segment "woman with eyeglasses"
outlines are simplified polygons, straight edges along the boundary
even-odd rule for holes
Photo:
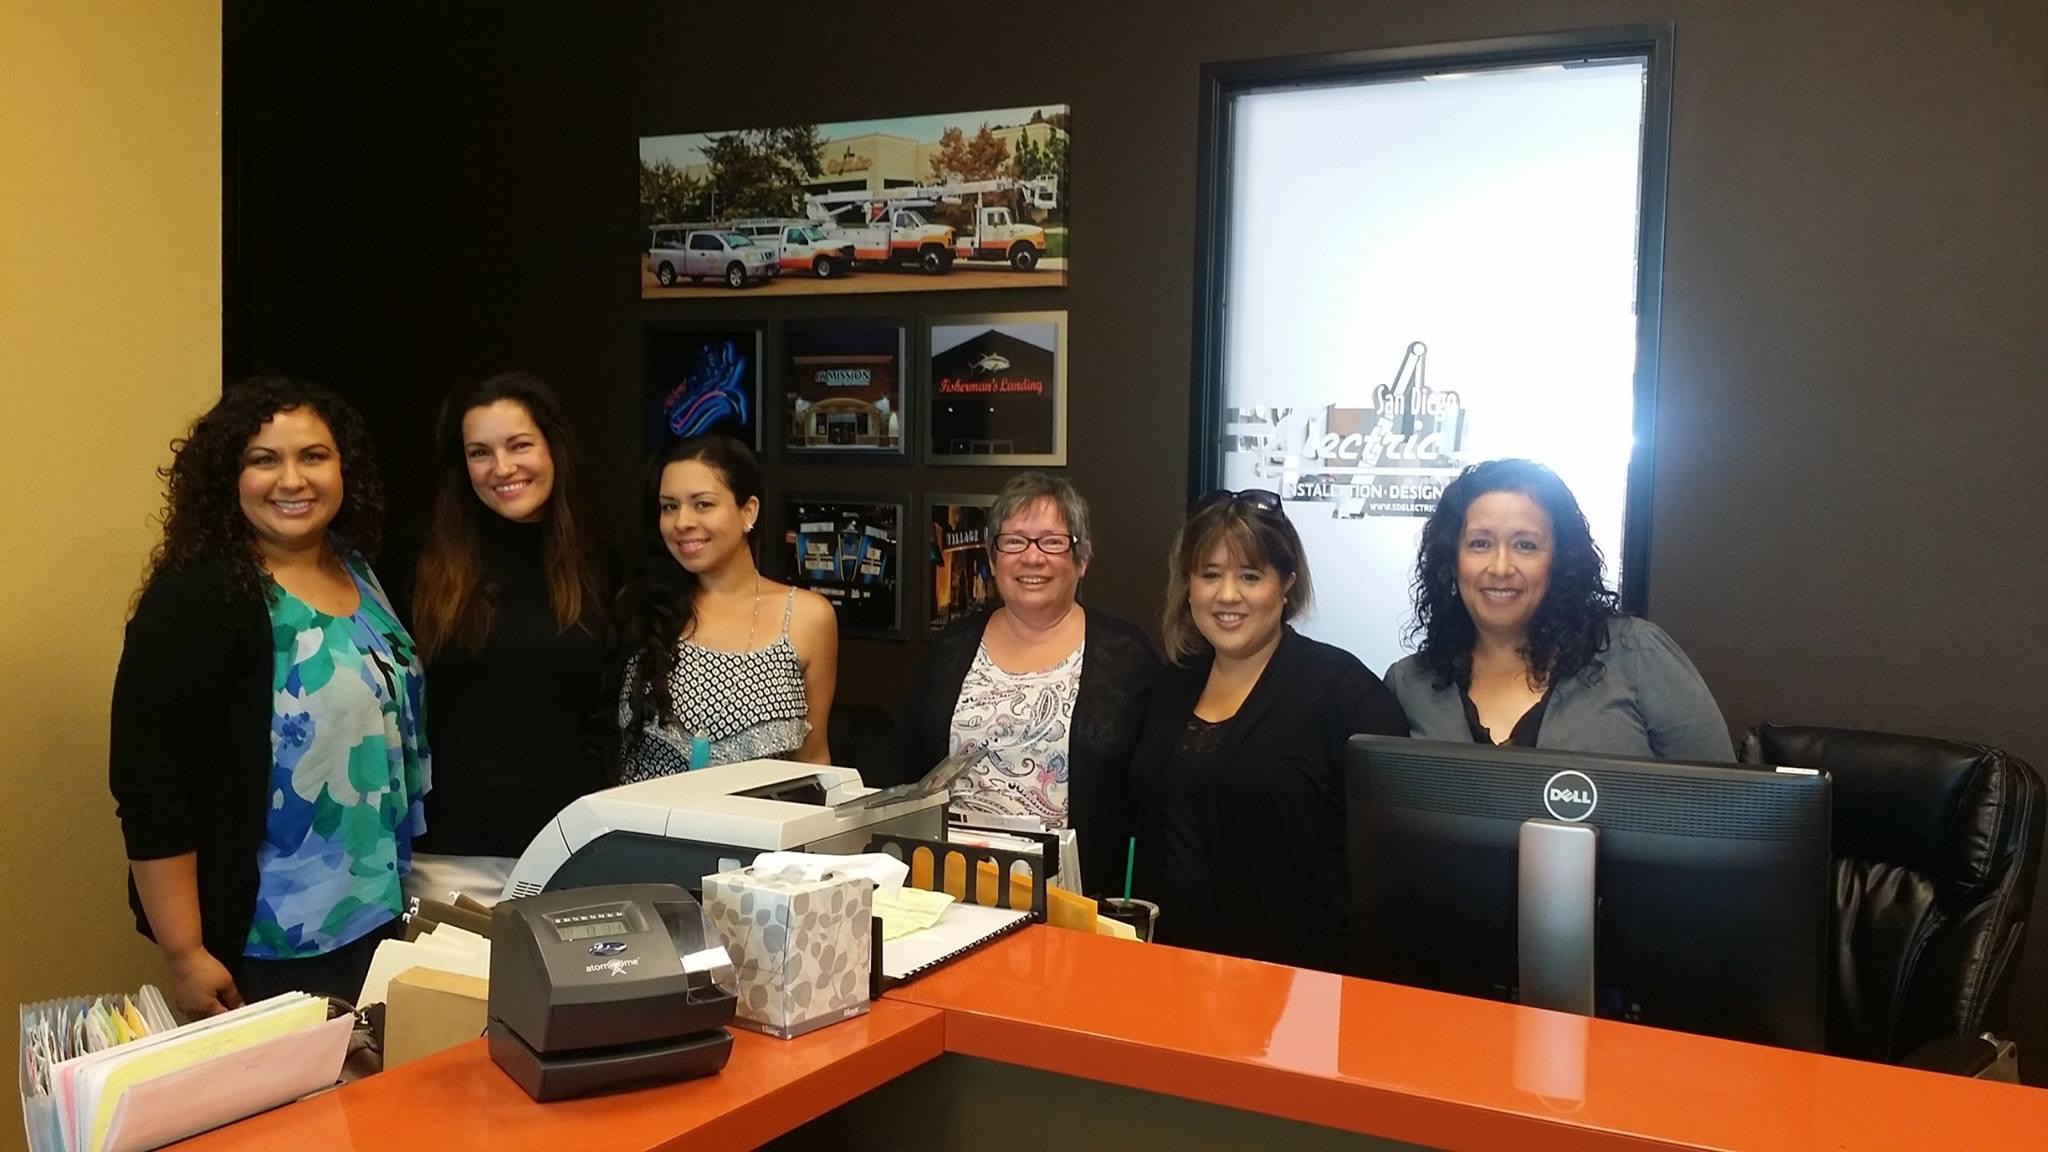
[[[981,748],[985,753],[954,785],[955,810],[1035,821],[1050,829],[1074,827],[1084,887],[1105,892],[1121,884],[1131,820],[1124,776],[1159,662],[1147,636],[1136,626],[1078,603],[1078,589],[1092,554],[1087,503],[1066,479],[1029,471],[1007,482],[990,510],[990,552],[1000,607],[956,623],[938,638],[915,677],[904,708],[897,781],[915,780],[947,756]]]
[[[1473,465],[1446,487],[1423,533],[1414,580],[1416,653],[1392,666],[1387,675],[1417,737],[1626,755],[1728,762],[1735,758],[1726,723],[1702,677],[1668,634],[1647,621],[1621,615],[1616,594],[1604,584],[1602,558],[1576,499],[1555,472],[1533,461],[1508,459]]]
[[[1140,826],[1137,892],[1161,906],[1154,939],[1164,943],[1326,971],[1341,967],[1348,947],[1348,922],[1344,752],[1348,738],[1359,733],[1406,735],[1409,726],[1391,691],[1351,653],[1302,636],[1287,624],[1311,602],[1311,580],[1303,547],[1275,492],[1216,492],[1197,505],[1173,545],[1162,633],[1173,665],[1157,686],[1131,772]]]

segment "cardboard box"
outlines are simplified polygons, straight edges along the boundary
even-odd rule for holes
[[[868,1011],[871,972],[872,882],[864,878],[833,876],[811,881],[796,875],[759,875],[746,868],[704,877],[704,908],[718,930],[735,967],[738,983],[737,1024],[787,1039]]]
[[[487,1023],[488,979],[423,967],[412,967],[393,977],[388,985],[384,1041],[384,1068],[390,1069],[480,1037]]]

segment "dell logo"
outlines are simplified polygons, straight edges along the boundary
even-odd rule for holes
[[[1545,784],[1542,795],[1545,807],[1551,816],[1561,821],[1572,822],[1582,821],[1591,816],[1598,802],[1597,788],[1588,776],[1575,770],[1557,772]]]

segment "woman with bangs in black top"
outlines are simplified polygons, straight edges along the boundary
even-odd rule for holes
[[[1300,967],[1337,970],[1348,949],[1348,923],[1344,749],[1353,734],[1406,735],[1409,726],[1391,691],[1351,653],[1300,635],[1288,623],[1310,603],[1311,579],[1301,541],[1272,491],[1218,492],[1197,505],[1173,544],[1162,633],[1173,665],[1161,679],[1131,770],[1140,819],[1135,893],[1160,904],[1156,941]]]

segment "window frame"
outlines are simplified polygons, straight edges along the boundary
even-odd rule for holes
[[[1293,89],[1346,86],[1439,73],[1635,56],[1645,57],[1645,84],[1638,191],[1636,333],[1632,423],[1633,443],[1627,473],[1618,590],[1624,612],[1640,615],[1647,610],[1655,428],[1675,41],[1675,25],[1667,22],[1424,45],[1204,64],[1200,76],[1193,333],[1187,498],[1190,502],[1218,486],[1223,473],[1222,408],[1226,300],[1222,297],[1228,283],[1234,101],[1240,96]]]

